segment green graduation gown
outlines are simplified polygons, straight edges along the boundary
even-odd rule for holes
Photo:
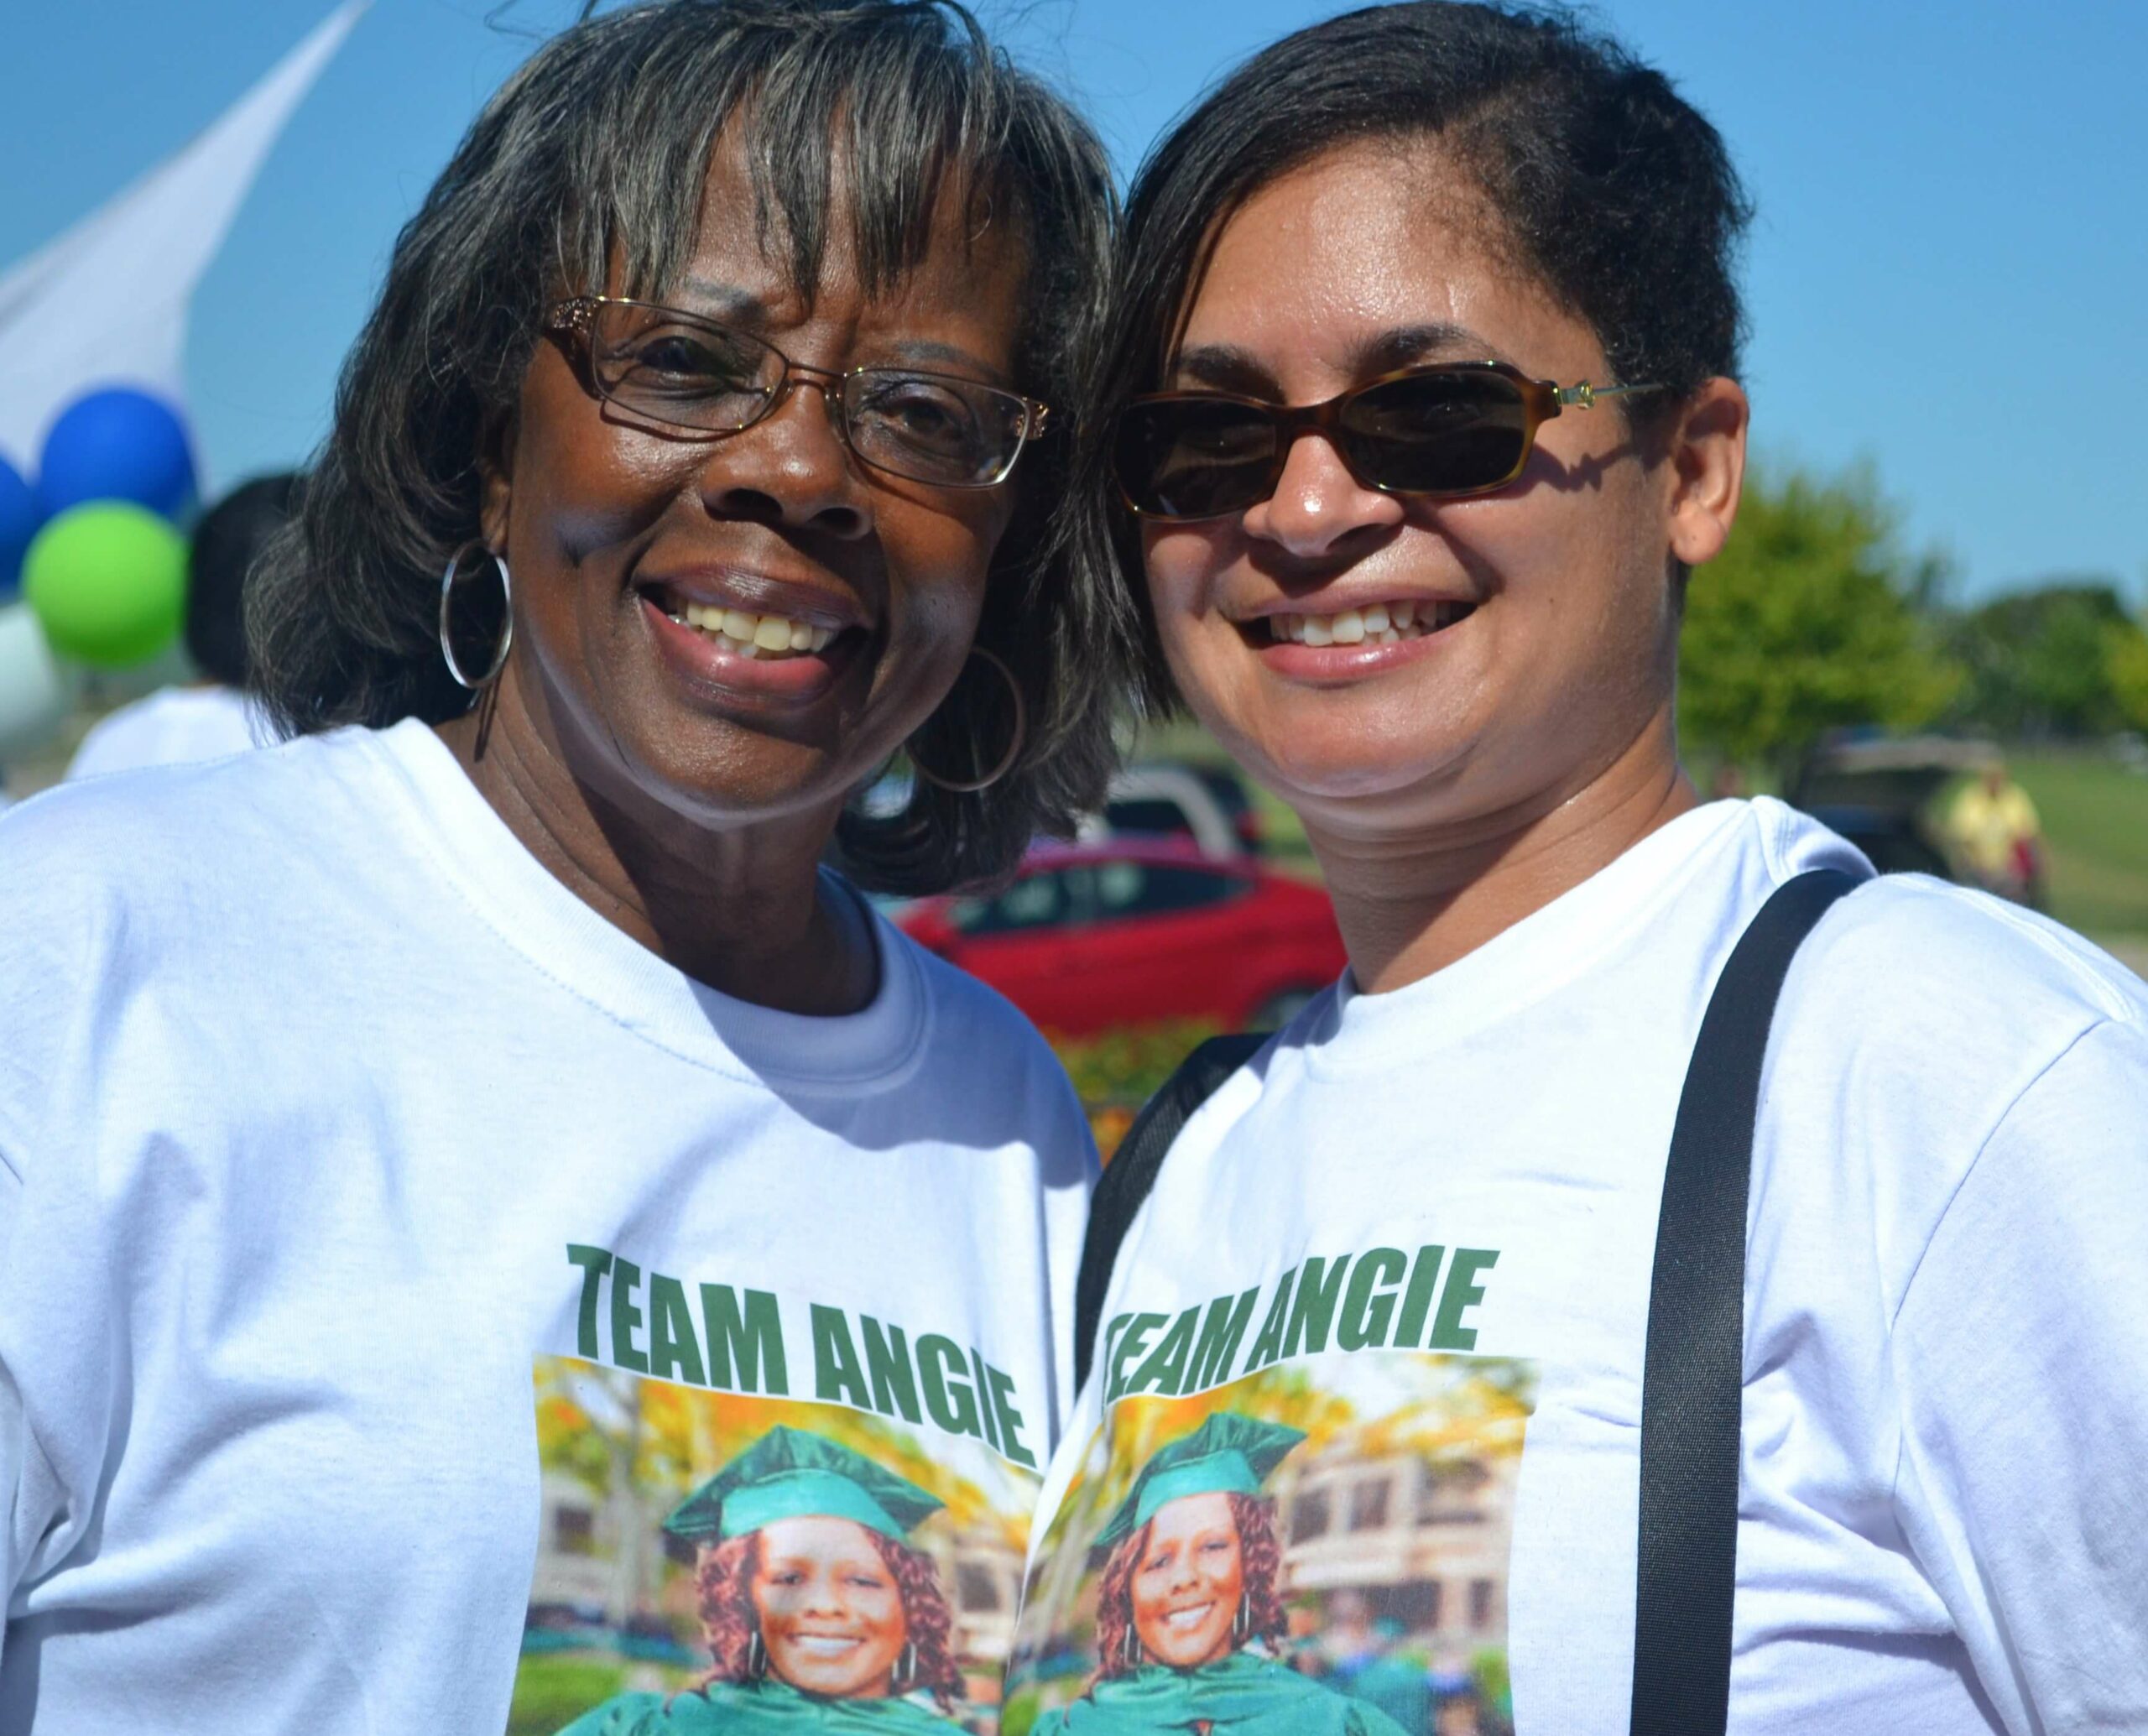
[[[706,1688],[671,1696],[653,1692],[618,1695],[566,1727],[560,1736],[947,1736],[959,1728],[924,1694],[903,1698],[832,1699],[808,1695],[779,1680],[765,1679],[744,1684],[712,1683]]]
[[[1353,1699],[1268,1658],[1244,1650],[1188,1672],[1152,1664],[1099,1682],[1077,1701],[1039,1717],[1031,1736],[1146,1736],[1194,1733],[1205,1723],[1212,1736],[1406,1736],[1401,1727],[1370,1703]]]

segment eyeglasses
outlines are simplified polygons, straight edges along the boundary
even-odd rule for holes
[[[639,420],[685,431],[723,435],[742,431],[773,413],[794,379],[821,388],[847,448],[863,464],[899,477],[947,487],[987,487],[1006,480],[1027,441],[1043,431],[1050,411],[1043,404],[963,378],[893,367],[866,367],[839,373],[795,362],[759,337],[689,313],[631,300],[587,295],[560,302],[548,314],[545,330],[571,335],[587,348],[588,381],[598,395]]]
[[[1117,480],[1129,505],[1139,514],[1166,520],[1194,520],[1239,513],[1274,495],[1295,442],[1308,432],[1326,435],[1353,477],[1363,487],[1401,496],[1453,499],[1497,491],[1520,475],[1541,425],[1569,407],[1586,409],[1607,399],[1661,389],[1653,384],[1564,386],[1530,378],[1504,362],[1484,362],[1415,367],[1379,377],[1319,404],[1292,408],[1221,392],[1171,392],[1137,397],[1118,420],[1113,456]]]

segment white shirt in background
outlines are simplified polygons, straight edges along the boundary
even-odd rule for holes
[[[69,780],[152,766],[210,761],[265,745],[274,739],[273,730],[252,701],[236,689],[213,686],[166,687],[114,711],[90,728],[64,775]]]
[[[1718,802],[1674,821],[1579,887],[1450,967],[1392,993],[1324,995],[1191,1118],[1119,1253],[1092,1375],[1047,1483],[1044,1513],[1071,1521],[1064,1540],[1036,1529],[1037,1582],[1018,1648],[1082,1645],[1082,1551],[1144,1452],[1192,1426],[1195,1397],[1310,1431],[1271,1476],[1296,1636],[1342,1587],[1361,1592],[1442,1694],[1509,1672],[1517,1736],[1622,1736],[1629,1715],[1642,1364],[1658,1207],[1674,1116],[1704,1006],[1734,944],[1772,890],[1807,868],[1863,866],[1843,841],[1775,801]],[[1741,1736],[2013,1736],[2148,1728],[2148,998],[2141,981],[2058,925],[1983,895],[1905,875],[1862,885],[1826,917],[1791,969],[1774,1026],[1753,1159],[1731,1728]],[[1018,1667],[1010,1692],[1057,1704],[1084,1679],[1042,1661]],[[1122,1443],[1100,1497],[1106,1413]]]
[[[587,1553],[614,1509],[560,1546],[547,1519],[560,1480],[540,1471],[539,1390],[575,1390],[576,1367],[655,1404],[642,1381],[753,1395],[753,1428],[842,1412],[920,1457],[915,1465],[961,1463],[983,1505],[1013,1513],[1009,1603],[1042,1464],[1066,1395],[1062,1365],[1074,1259],[1095,1158],[1075,1097],[1043,1041],[1004,1001],[878,921],[878,998],[850,1017],[810,1019],[748,1005],[702,988],[628,939],[564,888],[514,838],[431,730],[416,723],[312,738],[211,765],[67,787],[0,823],[0,1729],[258,1735],[504,1728],[527,1610],[602,1593],[606,1570]],[[677,1494],[642,1492],[641,1551]],[[868,1368],[868,1321],[897,1363]],[[598,1589],[546,1591],[545,1574]]]

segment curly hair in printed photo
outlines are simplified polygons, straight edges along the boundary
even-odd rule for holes
[[[1155,1662],[1188,1669],[1260,1640],[1272,1645],[1285,1637],[1288,1619],[1280,1593],[1281,1550],[1270,1498],[1230,1491],[1190,1496],[1170,1502],[1113,1547],[1104,1563],[1097,1593],[1098,1681],[1109,1680]]]
[[[953,1712],[964,1691],[951,1646],[951,1616],[931,1557],[893,1537],[847,1520],[790,1520],[701,1549],[696,1576],[699,1613],[713,1664],[703,1683],[747,1684],[772,1676],[823,1697],[900,1697],[928,1691],[943,1711]],[[825,1641],[837,1629],[851,1641],[848,1655],[826,1656]],[[816,1598],[806,1594],[815,1576],[831,1590]],[[782,1533],[771,1546],[769,1531]]]

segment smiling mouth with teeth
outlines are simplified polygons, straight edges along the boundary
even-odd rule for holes
[[[1396,644],[1444,630],[1473,613],[1475,604],[1452,601],[1417,602],[1405,600],[1358,609],[1350,607],[1332,614],[1278,613],[1266,617],[1270,639],[1319,648],[1367,644]]]
[[[863,1642],[859,1636],[832,1634],[800,1634],[794,1636],[793,1644],[800,1651],[812,1656],[827,1657],[843,1655],[857,1649]]]
[[[775,659],[820,653],[839,635],[834,629],[777,614],[757,614],[737,609],[694,603],[675,604],[668,599],[658,604],[672,621],[718,639],[733,653],[747,658]]]

